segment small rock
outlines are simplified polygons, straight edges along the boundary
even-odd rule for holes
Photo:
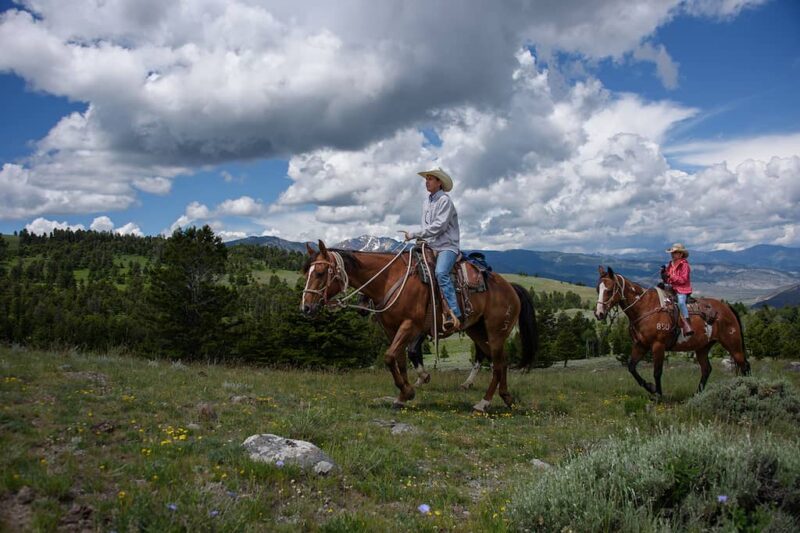
[[[284,438],[273,434],[261,434],[248,437],[243,444],[251,459],[255,461],[264,462],[270,464],[293,464],[305,469],[313,469],[319,462],[327,462],[334,466],[336,465],[331,458],[316,446],[309,442]]]
[[[385,397],[374,398],[371,403],[375,405],[394,404],[396,398],[388,396],[383,396]]]
[[[28,486],[24,486],[17,492],[17,499],[18,503],[23,504],[28,504],[33,501],[35,496],[32,489]]]
[[[313,468],[314,473],[324,476],[328,474],[333,470],[334,466],[333,464],[327,461],[319,461]]]
[[[411,425],[403,423],[397,423],[392,426],[391,431],[392,435],[396,435],[404,433],[411,433],[416,432],[416,428]]]
[[[202,427],[198,424],[194,423],[190,423],[186,425],[186,428],[193,431],[199,431],[201,428]]]
[[[723,368],[728,371],[732,371],[736,369],[737,365],[736,364],[731,358],[727,357],[722,359],[721,363]]]
[[[73,369],[72,365],[66,364],[64,364],[59,366],[60,370],[65,371],[69,371]]]
[[[536,468],[547,470],[553,468],[552,465],[541,460],[536,458],[534,458],[529,461],[531,465],[532,465]]]
[[[237,404],[249,401],[250,398],[248,396],[236,395],[237,396],[232,396],[230,399],[233,404]]]
[[[786,366],[787,370],[796,372],[800,372],[800,362],[794,361],[795,362],[791,362]]]
[[[217,414],[213,406],[209,403],[200,403],[197,407],[200,418],[206,420],[217,420]]]
[[[115,425],[111,422],[106,420],[91,426],[91,430],[96,433],[110,433],[114,431]]]

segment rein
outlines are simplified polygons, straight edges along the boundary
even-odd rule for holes
[[[324,304],[328,305],[326,294],[330,284],[338,278],[343,285],[342,294],[350,287],[348,275],[341,254],[334,251],[328,251],[329,256],[333,257],[334,261],[315,261],[311,263],[305,287],[302,293],[320,294]],[[347,295],[333,300],[330,304],[337,307],[357,309],[373,313],[379,313],[384,312],[390,308],[397,302],[403,291],[411,272],[412,256],[413,249],[408,249],[408,265],[399,289],[389,303],[382,309],[376,309],[354,304],[348,304],[346,301],[360,294],[362,290],[376,279],[394,263],[406,250],[407,246],[405,244],[389,262],[367,281]],[[323,264],[327,266],[327,279],[325,285],[319,289],[309,289],[313,267],[317,264]],[[390,291],[395,290],[395,286]]]
[[[323,304],[338,307],[362,310],[373,314],[377,314],[387,311],[398,301],[404,290],[411,273],[413,254],[414,247],[409,248],[405,242],[396,255],[382,268],[368,280],[347,295],[334,299],[328,304],[327,293],[330,284],[337,279],[343,284],[342,295],[350,287],[349,279],[342,256],[338,252],[328,251],[329,255],[333,257],[333,262],[322,260],[312,262],[310,266],[305,287],[303,293],[319,294]],[[381,310],[345,302],[359,294],[364,295],[361,291],[376,279],[407,251],[408,253],[407,267],[403,278],[392,286],[382,301],[387,303]],[[425,253],[428,246],[425,241],[421,241],[421,247],[422,265],[431,281],[430,285],[431,299],[433,311],[432,315],[436,360],[434,367],[438,364],[439,354],[439,347],[436,298],[433,280],[434,278],[426,259]],[[313,268],[317,263],[326,265],[327,279],[325,285],[319,289],[309,289]]]

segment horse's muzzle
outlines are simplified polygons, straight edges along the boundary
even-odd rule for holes
[[[304,303],[301,308],[301,311],[305,317],[313,317],[317,315],[320,309],[320,305],[315,303],[316,304],[306,304]]]

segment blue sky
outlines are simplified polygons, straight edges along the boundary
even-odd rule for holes
[[[0,232],[11,233],[39,219],[37,229],[60,223],[90,227],[98,217],[109,217],[114,227],[154,234],[185,224],[209,223],[226,237],[267,233],[297,240],[319,236],[333,240],[365,233],[391,235],[414,222],[423,190],[413,173],[435,163],[453,172],[458,186],[454,192],[468,246],[492,248],[521,247],[587,251],[655,248],[675,238],[704,249],[736,249],[765,242],[800,247],[799,210],[791,205],[800,177],[800,3],[790,0],[725,2],[642,2],[634,15],[626,2],[588,3],[584,20],[553,8],[534,9],[535,14],[466,12],[458,20],[423,3],[408,2],[403,18],[372,5],[371,23],[387,28],[353,38],[352,28],[363,28],[364,5],[332,13],[323,3],[294,6],[280,2],[207,4],[205,14],[184,5],[184,13],[138,11],[134,1],[94,11],[91,3],[77,2],[68,13],[58,2],[41,2],[33,19],[24,15],[21,6],[1,0],[0,75],[0,184],[11,193],[0,205]],[[716,197],[691,184],[737,183],[722,214],[708,225]],[[747,221],[736,208],[766,184],[776,187],[786,206],[767,196],[755,198],[764,208]],[[419,27],[446,19],[447,35],[431,42]],[[468,39],[469,31],[485,31],[484,44]],[[210,27],[192,26],[193,15]],[[82,8],[98,20],[81,19]],[[187,56],[187,42],[200,52]],[[220,67],[233,54],[237,62]]]

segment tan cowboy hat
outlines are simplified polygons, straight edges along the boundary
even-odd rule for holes
[[[453,181],[451,177],[443,170],[439,166],[437,168],[417,173],[424,178],[429,175],[438,178],[442,183],[442,189],[446,192],[450,192],[453,187]]]
[[[680,252],[682,253],[684,257],[688,257],[689,253],[682,243],[674,243],[670,248],[666,250],[667,253]]]

